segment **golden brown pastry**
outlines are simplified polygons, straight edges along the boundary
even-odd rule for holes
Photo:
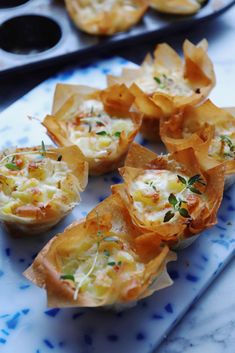
[[[206,0],[150,0],[150,6],[160,12],[167,13],[167,14],[186,15],[190,15],[195,13],[199,11],[202,5],[205,1]]]
[[[224,168],[222,164],[218,163],[212,159],[208,159],[206,155],[202,154],[196,156],[192,148],[179,151],[172,154],[164,155],[157,155],[134,142],[127,156],[125,167],[121,168],[120,172],[124,180],[123,184],[113,186],[113,192],[120,194],[125,203],[134,224],[145,232],[150,231],[155,233],[171,246],[180,248],[187,246],[195,239],[195,235],[216,223],[216,215],[222,199],[224,184]]]
[[[119,195],[112,195],[96,207],[88,216],[86,220],[73,224],[62,233],[52,239],[39,254],[32,265],[25,273],[26,277],[39,286],[45,288],[47,292],[48,305],[52,307],[66,307],[70,306],[91,307],[117,305],[128,305],[134,301],[150,295],[155,291],[170,285],[172,282],[166,270],[166,263],[176,259],[175,254],[169,251],[167,245],[163,244],[160,239],[150,233],[141,235],[137,238],[138,233],[131,222],[127,211]]]
[[[204,104],[198,107],[186,107],[179,113],[167,119],[163,119],[160,124],[160,130],[161,138],[170,152],[178,151],[187,148],[192,147],[195,151],[206,154],[221,163],[225,164],[226,182],[226,187],[230,186],[234,179],[233,175],[235,174],[235,119],[231,112],[234,113],[234,109],[230,108],[230,111],[216,107],[209,99]]]
[[[87,163],[76,146],[66,147],[57,149],[50,147],[46,147],[42,142],[42,146],[27,148],[19,148],[2,152],[0,158],[0,219],[15,236],[25,233],[30,235],[43,232],[49,229],[56,224],[74,208],[80,200],[80,192],[83,191],[87,183],[88,169]]]
[[[133,26],[141,19],[148,7],[148,0],[65,0],[67,10],[73,21],[78,28],[90,34],[101,35],[111,35],[119,32],[128,30],[129,28]]]
[[[196,105],[203,102],[208,96],[215,84],[215,75],[212,63],[207,53],[207,42],[205,39],[196,45],[185,39],[183,46],[184,60],[166,43],[160,44],[156,47],[153,58],[149,54],[140,67],[135,69],[123,69],[121,76],[117,77],[110,75],[108,78],[108,85],[111,86],[116,83],[125,83],[136,97],[136,104],[141,112],[145,114],[143,121],[142,128],[143,135],[147,138],[158,140],[159,136],[158,131],[160,118],[167,117],[175,113],[181,108],[187,105]]]
[[[142,121],[142,114],[133,109],[134,97],[124,85],[117,85],[102,91],[88,87],[78,86],[76,88],[76,93],[70,96],[70,92],[75,90],[72,86],[66,85],[56,91],[54,102],[54,115],[48,116],[44,119],[43,124],[47,129],[47,132],[54,142],[60,146],[67,146],[73,144],[77,145],[87,161],[89,165],[89,173],[92,175],[99,175],[116,169],[123,164],[128,148],[138,132]],[[70,97],[63,103],[68,96]],[[62,107],[60,102],[63,102]]]

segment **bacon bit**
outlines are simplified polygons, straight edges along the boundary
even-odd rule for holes
[[[77,126],[81,124],[81,123],[80,119],[83,117],[79,118],[81,117],[76,117],[74,121],[72,122],[72,126],[73,125]]]
[[[15,213],[21,217],[32,217],[38,219],[42,218],[44,215],[44,214],[40,208],[32,205],[24,205],[26,206],[21,206],[16,208],[15,211]]]
[[[38,168],[38,165],[34,162],[30,162],[28,166],[28,170],[31,171],[29,170],[34,170]]]
[[[83,118],[87,116],[87,114],[81,112],[81,113],[78,114],[77,119],[79,119]]]
[[[41,192],[37,187],[33,187],[32,189],[31,187],[31,193],[35,195],[37,195],[41,194]]]
[[[22,159],[21,158],[17,158],[15,162],[15,163],[17,166],[18,167],[22,167],[24,163]]]
[[[154,193],[152,196],[153,201],[155,202],[159,201],[160,195],[159,191],[158,193]]]
[[[186,197],[187,203],[187,207],[190,213],[191,213],[193,209],[194,209],[198,206],[200,199],[197,195],[193,194],[191,194]]]
[[[167,202],[163,205],[163,209],[167,209],[172,206],[171,205],[169,202]]]
[[[120,266],[116,265],[112,268],[116,271],[114,272],[118,272],[120,270]]]

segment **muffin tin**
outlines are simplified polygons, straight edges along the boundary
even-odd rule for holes
[[[92,36],[84,33],[75,27],[66,12],[64,4],[62,0],[1,0],[0,5],[0,77],[18,70],[48,65],[58,62],[67,62],[72,58],[83,54],[89,55],[114,48],[126,44],[132,44],[141,39],[161,36],[169,33],[214,17],[222,13],[235,4],[235,0],[209,0],[201,10],[196,15],[190,16],[170,16],[161,14],[149,9],[140,23],[127,32],[120,33],[111,37],[104,37]]]

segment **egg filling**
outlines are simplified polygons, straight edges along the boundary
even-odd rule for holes
[[[119,118],[108,115],[104,110],[102,102],[95,100],[86,100],[81,104],[77,117],[68,122],[68,132],[70,141],[78,146],[86,157],[99,159],[110,155],[116,151],[122,134],[127,137],[134,129],[134,124],[130,118]]]
[[[61,160],[62,156],[57,156],[55,152],[50,152],[58,158],[54,160],[45,156],[43,152],[34,150],[26,152],[17,152],[6,155],[0,162],[0,213],[3,217],[9,215],[13,215],[25,218],[43,218],[45,207],[52,207],[63,210],[67,210],[69,206],[73,207],[79,200],[79,186],[68,167],[66,163]],[[72,178],[69,183],[69,178]]]
[[[191,88],[187,80],[182,78],[182,74],[179,72],[157,72],[151,67],[147,68],[146,66],[145,70],[145,74],[141,76],[136,78],[135,82],[145,93],[150,95],[156,92],[167,94],[173,96],[190,96],[195,92]]]
[[[76,245],[76,249],[72,255],[70,254],[68,258],[61,258],[62,270],[61,280],[69,280],[74,288],[74,300],[76,300],[79,294],[87,294],[92,297],[102,300],[103,297],[110,296],[109,301],[114,302],[125,296],[125,285],[134,279],[136,284],[141,284],[143,279],[143,273],[146,266],[139,261],[137,254],[132,250],[127,238],[126,234],[119,235],[118,237],[113,233],[105,235],[99,230],[96,235],[84,237],[79,244]]]
[[[164,170],[147,170],[137,176],[129,186],[128,191],[132,199],[133,208],[137,218],[143,223],[147,222],[157,224],[161,224],[167,222],[172,222],[176,221],[180,218],[190,218],[190,213],[192,206],[197,204],[201,197],[201,192],[194,184],[199,182],[202,186],[204,183],[198,174],[191,179],[184,175],[178,175],[170,171]]]

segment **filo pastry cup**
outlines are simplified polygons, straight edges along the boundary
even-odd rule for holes
[[[192,148],[190,148],[167,155],[158,155],[139,145],[134,143],[131,148],[127,157],[125,167],[120,169],[120,173],[124,179],[124,183],[112,187],[113,193],[119,193],[124,201],[128,210],[133,223],[143,231],[148,232],[153,232],[156,234],[173,249],[180,249],[186,247],[192,243],[200,232],[212,226],[216,223],[217,212],[222,199],[224,186],[224,166],[202,154],[200,156],[196,156]]]
[[[128,306],[132,303],[151,294],[156,291],[173,283],[166,271],[166,263],[176,259],[176,255],[169,251],[168,246],[161,242],[160,238],[155,237],[150,233],[143,234],[136,238],[138,232],[131,222],[129,215],[119,195],[112,195],[91,211],[86,220],[76,222],[70,226],[62,233],[52,239],[37,256],[31,267],[27,269],[24,275],[38,286],[45,288],[49,307],[79,307]]]
[[[156,10],[163,13],[179,15],[190,15],[195,13],[199,11],[202,5],[205,1],[206,0],[166,0],[150,0],[150,1],[149,5]]]
[[[131,69],[130,68],[124,69],[119,77],[115,76],[109,75],[107,79],[109,87],[116,83],[123,83],[130,87],[131,92],[136,96],[136,103],[140,111],[144,113],[144,117],[141,129],[143,136],[151,140],[159,140],[159,119],[170,116],[175,113],[182,107],[188,105],[197,105],[203,102],[208,96],[215,85],[216,80],[212,62],[207,53],[208,42],[205,39],[195,45],[188,40],[184,40],[183,47],[184,60],[182,60],[175,50],[165,43],[157,45],[153,58],[149,53],[140,67]]]
[[[116,85],[105,90],[99,90],[84,86],[64,86],[60,85],[55,94],[54,105],[55,114],[46,116],[42,124],[46,127],[48,134],[55,143],[60,146],[77,145],[84,156],[89,165],[89,174],[94,175],[100,175],[114,170],[123,164],[130,145],[138,132],[142,121],[142,114],[136,111],[133,105],[135,100],[134,96],[130,92],[125,85]],[[69,95],[72,91],[77,93]]]
[[[75,25],[80,29],[87,33],[95,35],[102,35],[106,36],[116,34],[114,33],[125,31],[136,24],[141,19],[148,7],[148,0],[104,0],[100,1],[96,0],[65,0],[67,10]]]
[[[88,172],[88,165],[77,147],[73,146],[60,148],[46,147],[42,144],[41,146],[26,148],[19,148],[3,151],[0,156],[0,220],[14,236],[39,234],[46,231],[56,224],[71,211],[80,202],[80,192],[84,190],[87,184]]]
[[[234,108],[220,108],[215,105],[208,99],[205,103],[198,107],[186,107],[177,114],[174,115],[167,119],[162,119],[160,125],[160,132],[161,138],[169,152],[173,152],[192,147],[198,154],[202,153],[214,159],[218,162],[224,164],[225,168],[225,187],[226,189],[234,183],[235,179],[235,110]]]

